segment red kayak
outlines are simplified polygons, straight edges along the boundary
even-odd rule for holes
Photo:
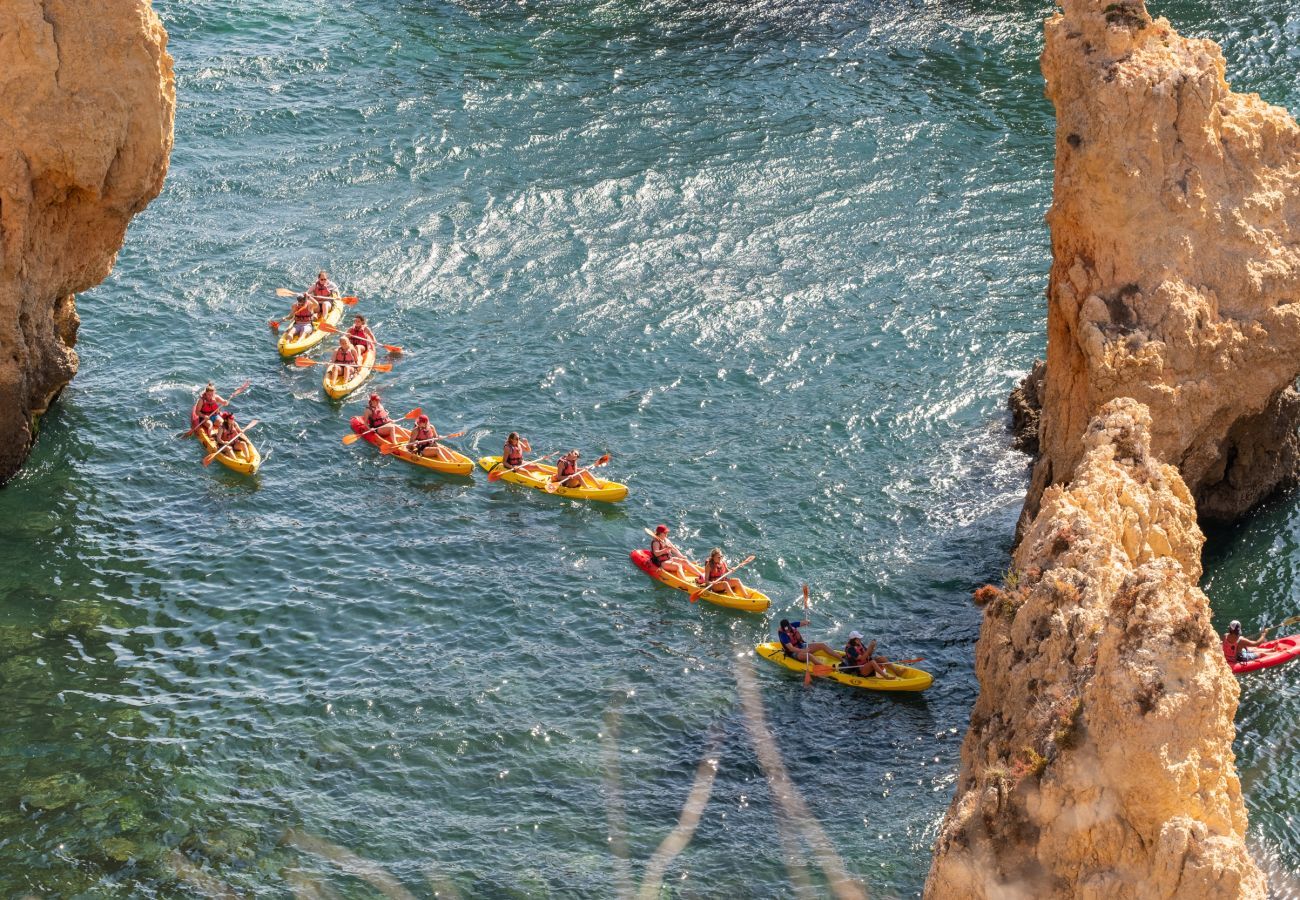
[[[1295,635],[1264,642],[1251,650],[1260,654],[1258,658],[1243,662],[1231,663],[1230,667],[1236,675],[1277,666],[1300,656],[1300,635]]]

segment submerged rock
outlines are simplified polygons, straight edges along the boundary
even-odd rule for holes
[[[1048,212],[1053,255],[1048,294],[1048,348],[1037,461],[1020,528],[1031,522],[1046,488],[1069,480],[1084,452],[1083,437],[1087,423],[1110,398],[1131,396],[1151,408],[1153,452],[1178,468],[1205,519],[1232,520],[1296,477],[1300,461],[1300,399],[1290,388],[1300,371],[1300,131],[1286,110],[1228,88],[1222,54],[1212,41],[1181,38],[1164,19],[1152,19],[1141,1],[1065,0],[1062,12],[1047,22],[1042,67],[1058,119],[1053,207]]]
[[[975,654],[981,690],[963,746],[957,792],[941,829],[926,891],[929,898],[1263,898],[1265,879],[1245,850],[1246,815],[1232,749],[1239,686],[1221,656],[1206,597],[1198,588],[1202,539],[1191,495],[1175,468],[1157,460],[1151,450],[1153,423],[1146,407],[1128,398],[1106,404],[1081,437],[1082,456],[1068,487],[1050,486],[1016,553],[1007,585],[978,592],[985,618]]]
[[[0,483],[13,475],[28,454],[35,432],[35,418],[43,413],[76,372],[75,340],[79,322],[73,295],[102,281],[110,271],[130,220],[161,191],[173,138],[174,89],[171,59],[166,51],[166,33],[147,0],[101,0],[90,10],[82,0],[0,0],[0,191]]]

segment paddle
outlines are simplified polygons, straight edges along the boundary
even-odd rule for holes
[[[808,687],[811,683],[812,675],[813,654],[810,648],[805,651],[805,665],[804,685]],[[809,617],[810,598],[808,585],[806,583],[802,585],[802,593],[805,612],[804,619],[800,624],[801,626],[805,624]]]
[[[231,396],[222,402],[219,406],[227,404],[250,386],[251,382],[246,380],[245,382],[232,392]],[[177,434],[175,438],[186,438],[194,435],[203,422],[207,417],[202,417],[196,425],[184,432]]]
[[[815,676],[824,677],[836,671],[835,667],[816,663],[813,667]],[[926,657],[915,657],[902,660],[894,660],[884,665],[889,666],[894,666],[901,665],[905,666],[924,661]],[[860,670],[855,673],[847,669],[838,669],[845,674],[854,674],[860,677],[875,677],[871,676],[862,675],[859,667],[852,667]]]
[[[695,570],[697,574],[704,574],[699,571],[699,566],[692,561],[694,554],[683,550],[670,540],[664,537],[665,543],[679,554],[680,558],[686,565]],[[648,528],[643,528],[644,532],[653,539],[658,539],[658,535]]]
[[[350,445],[361,439],[362,435],[373,433],[379,428],[371,428],[359,433],[355,432],[351,432],[342,436],[342,443],[345,445]],[[417,407],[400,418],[406,420],[413,420],[418,418],[422,413],[422,409]],[[386,426],[378,426],[381,428]]]
[[[545,456],[521,463],[519,466],[511,467],[509,466],[503,467],[500,461],[489,471],[488,476],[489,482],[499,481],[506,472],[517,471],[524,469],[528,466],[538,464],[550,459],[557,455],[557,451]],[[523,442],[527,452],[531,452],[531,446],[527,442]]]
[[[1268,626],[1261,631],[1256,640],[1262,640],[1268,632],[1300,622],[1300,615],[1296,615],[1288,618],[1274,625]]]
[[[732,574],[751,562],[757,557],[750,555],[722,576],[704,585],[690,594],[690,600],[693,604],[698,601],[699,597],[713,586],[731,577]]]
[[[348,305],[355,305],[358,301],[358,297],[354,296],[337,297],[318,297],[312,296],[311,299],[327,299],[333,301],[340,301]],[[295,291],[285,288],[277,288],[276,291],[277,296],[284,297],[296,297],[306,292]]]
[[[391,455],[399,449],[401,445],[390,442],[382,444],[379,449],[382,455]],[[462,431],[445,435],[439,435],[435,440],[435,442],[461,437],[467,432]],[[414,454],[414,451],[407,451],[410,452]]]
[[[578,470],[572,475],[565,478],[566,482],[569,478],[576,477],[580,477],[585,473],[589,473],[592,469],[606,465],[612,459],[608,453],[603,455],[590,465]],[[544,488],[546,492],[552,494],[556,493],[561,486],[559,482],[548,480],[545,484]]]
[[[223,451],[231,446],[247,433],[253,427],[260,421],[255,419],[246,426],[242,427],[240,433],[225,444],[219,447],[213,452],[207,455],[202,461],[202,465],[206,467]]]
[[[403,347],[385,344],[378,344],[391,354],[400,355],[404,353]],[[324,331],[331,334],[339,334],[344,333],[334,326],[327,323],[324,323],[319,326],[320,330]],[[369,343],[368,339],[359,339],[353,343]]]
[[[294,364],[299,367],[310,367],[319,364],[334,365],[333,360],[315,360],[300,356],[295,358]],[[388,372],[392,370],[394,364],[388,363],[376,363],[372,365],[372,370],[380,372]],[[339,363],[339,365],[351,365],[358,368],[362,367],[358,363],[349,364]]]

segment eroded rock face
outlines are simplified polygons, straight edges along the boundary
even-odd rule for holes
[[[1029,524],[1048,485],[1068,480],[1083,455],[1085,425],[1110,398],[1132,396],[1151,409],[1153,451],[1178,467],[1205,518],[1234,519],[1297,474],[1300,399],[1289,389],[1300,371],[1300,130],[1286,110],[1228,89],[1223,57],[1213,41],[1181,38],[1164,19],[1152,20],[1140,0],[1063,0],[1063,12],[1048,20],[1042,67],[1058,118],[1054,199],[1049,215],[1053,254],[1049,286],[1048,345],[1039,456],[1021,525]]]
[[[89,6],[82,0],[0,0],[0,161],[0,484],[16,471],[28,453],[34,434],[34,416],[40,415],[74,375],[78,361],[73,349],[78,325],[73,295],[102,281],[110,271],[129,222],[161,189],[172,145],[174,102],[172,62],[166,51],[166,32],[146,0],[100,0]]]
[[[1266,883],[1244,848],[1246,817],[1232,751],[1238,689],[1211,627],[1208,600],[1198,588],[1202,542],[1192,496],[1174,467],[1157,461],[1152,452],[1154,428],[1147,408],[1129,398],[1108,402],[1081,435],[1081,459],[1067,487],[1050,486],[1013,559],[1014,583],[976,593],[986,612],[975,660],[981,691],[965,741],[956,794],[940,833],[926,891],[927,898],[1053,898],[1264,898]]]

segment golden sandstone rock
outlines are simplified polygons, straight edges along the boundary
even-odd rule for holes
[[[1300,464],[1300,397],[1290,388],[1300,371],[1300,130],[1286,110],[1228,89],[1221,52],[1212,41],[1183,39],[1162,19],[1152,20],[1141,1],[1065,0],[1064,11],[1047,22],[1042,67],[1058,119],[1054,195],[1049,215],[1053,255],[1048,296],[1048,350],[1037,463],[1021,526],[1028,526],[1048,485],[1069,480],[1083,453],[1082,436],[1089,420],[1112,397],[1133,397],[1151,408],[1153,451],[1177,467],[1194,495],[1202,519],[1235,519],[1295,475]]]
[[[1264,898],[1266,880],[1245,849],[1246,816],[1232,750],[1238,689],[1212,631],[1207,597],[1197,588],[1203,539],[1196,517],[1237,517],[1296,474],[1299,396],[1290,388],[1300,369],[1300,130],[1284,110],[1229,90],[1216,44],[1179,37],[1165,20],[1152,20],[1141,1],[1063,0],[1063,12],[1048,20],[1042,67],[1058,118],[1046,367],[1028,378],[1011,403],[1028,448],[1036,424],[1039,454],[1008,581],[975,592],[985,614],[975,656],[980,693],[963,747],[958,786],[938,839],[925,895],[933,900],[953,898]]]
[[[1158,461],[1151,451],[1153,422],[1145,406],[1124,397],[1107,403],[1080,437],[1082,457],[1068,486],[1050,486],[1013,559],[1013,575],[1002,588],[983,588],[976,597],[986,610],[975,659],[981,690],[965,740],[956,795],[942,826],[926,890],[928,898],[1067,898],[1264,898],[1264,878],[1245,850],[1246,817],[1232,749],[1238,689],[1211,628],[1208,600],[1198,587],[1202,539],[1190,493],[1174,467]]]
[[[76,372],[77,358],[73,348],[78,324],[73,295],[102,281],[110,271],[131,217],[142,210],[162,188],[172,144],[175,99],[171,59],[166,52],[166,32],[146,0],[0,0],[0,225],[0,483],[12,475],[25,459],[34,436],[34,417],[42,413]]]

